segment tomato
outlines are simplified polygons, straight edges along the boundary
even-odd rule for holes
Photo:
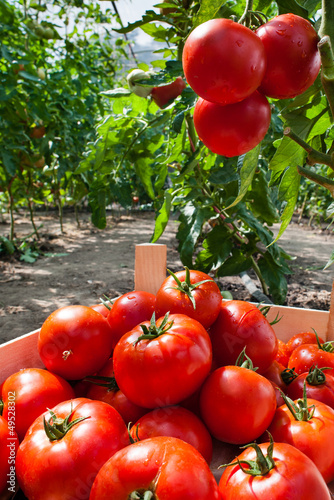
[[[309,21],[294,14],[289,13],[277,16],[257,29],[256,34],[262,42],[264,47],[267,58],[267,67],[260,88],[261,92],[270,97],[280,99],[292,98],[302,93],[313,84],[319,72],[321,64],[320,55],[317,46],[319,39],[318,35]]]
[[[89,498],[91,486],[99,470],[106,461],[116,452],[129,444],[129,439],[126,426],[123,420],[116,410],[109,405],[100,401],[93,401],[83,398],[79,398],[64,402],[38,417],[29,429],[18,449],[16,463],[16,472],[19,485],[27,498],[37,500],[63,500],[67,498],[84,500]],[[57,416],[57,423],[58,433],[52,426]],[[44,428],[44,418],[50,438]]]
[[[225,469],[219,483],[219,489],[221,496],[221,500],[267,500],[273,498],[277,500],[330,500],[331,496],[326,484],[314,463],[303,453],[295,447],[285,443],[274,443],[273,451],[269,448],[272,443],[264,443],[257,446],[250,445],[237,457],[237,461]],[[252,469],[256,475],[244,472],[242,468],[248,471]]]
[[[111,308],[111,306],[109,307],[103,303],[96,303],[98,304],[94,304],[91,306],[90,307],[96,311],[97,311],[105,317],[107,317]]]
[[[204,272],[186,269],[185,270],[170,274],[163,282],[156,295],[156,306],[155,308],[157,317],[164,316],[167,312],[174,313],[184,314],[200,322],[207,329],[215,320],[219,314],[222,298],[219,287],[213,279]]]
[[[294,400],[303,397],[304,387],[304,382],[305,385],[307,397],[320,401],[334,409],[334,376],[326,374],[326,372],[316,367],[312,367],[308,372],[298,375],[286,388],[285,392],[288,397]]]
[[[265,72],[266,64],[266,58],[263,45],[258,37],[248,28],[229,19],[218,18],[210,20],[196,27],[190,34],[185,42],[182,59],[184,73],[188,83],[195,93],[205,100],[225,105],[238,102],[251,95],[260,85]]]
[[[131,426],[130,434],[133,440],[141,440],[158,436],[166,436],[178,438],[190,444],[200,452],[208,464],[211,462],[213,445],[211,435],[201,420],[194,414],[190,411],[180,406],[170,406],[168,407],[155,409],[147,413]]]
[[[289,359],[288,367],[293,368],[297,374],[300,374],[308,371],[312,366],[316,366],[319,368],[328,367],[331,369],[326,370],[326,374],[334,375],[334,347],[332,342],[319,345],[317,344],[302,344],[293,351]]]
[[[14,492],[16,484],[15,473],[15,462],[17,449],[19,444],[18,437],[15,431],[15,420],[10,420],[9,426],[6,419],[0,416],[0,498],[2,498],[2,493],[6,490]],[[15,416],[15,409],[13,412],[13,416]]]
[[[113,341],[113,348],[114,348],[119,339],[126,333],[139,324],[144,321],[150,320],[155,309],[155,305],[156,299],[155,295],[145,291],[133,291],[124,294],[115,300],[111,309],[108,314],[107,319],[111,329],[111,333]]]
[[[137,405],[130,401],[119,388],[114,375],[113,364],[113,360],[111,357],[101,370],[93,377],[85,379],[88,383],[89,387],[86,393],[86,397],[90,399],[103,401],[111,405],[119,412],[126,424],[135,422],[147,412],[148,410]]]
[[[151,408],[174,405],[191,395],[203,382],[210,371],[212,360],[212,349],[209,335],[203,326],[197,321],[185,315],[179,314],[173,314],[159,319],[155,322],[145,322],[123,336],[116,346],[113,355],[115,378],[122,392],[132,401],[140,406]]]
[[[328,444],[334,442],[334,410],[320,401],[305,398],[293,401],[291,400],[277,409],[272,421],[268,428],[268,431],[276,442],[287,443],[293,445],[305,454],[315,463],[327,484],[334,479],[334,456],[333,447]]]
[[[200,400],[201,416],[208,429],[213,436],[223,442],[235,444],[244,444],[256,439],[266,430],[272,419],[276,409],[276,398],[273,386],[265,377],[250,369],[239,366],[224,366],[213,371],[206,379],[201,390]]]
[[[255,305],[245,301],[232,300],[222,302],[220,312],[217,319],[211,327],[209,331],[213,348],[214,359],[218,366],[234,364],[242,351],[246,346],[246,355],[250,357],[255,367],[258,367],[258,372],[262,373],[267,370],[275,358],[277,352],[278,346],[276,334],[268,321],[261,312]]]
[[[153,100],[160,108],[164,108],[173,102],[175,98],[179,96],[186,87],[186,83],[181,76],[176,78],[173,82],[168,84],[155,87],[151,90],[151,96]]]
[[[50,408],[63,401],[74,397],[74,391],[70,384],[61,377],[46,370],[35,368],[25,368],[9,376],[5,381],[2,388],[2,399],[4,404],[3,411],[3,417],[9,421],[12,414],[13,408],[15,405],[15,429],[20,440],[22,440],[27,430],[36,418],[45,411]],[[15,403],[13,406],[13,397]]]
[[[277,385],[284,393],[287,386],[283,379],[282,378],[282,373],[285,369],[286,368],[275,359],[270,366],[263,374],[263,376]]]
[[[289,356],[290,357],[294,349],[299,346],[305,344],[317,344],[317,335],[313,332],[301,332],[294,335],[288,340],[286,344]],[[319,341],[322,345],[324,342],[322,338],[318,336]]]
[[[100,313],[89,307],[80,305],[70,305],[58,309],[49,315],[43,324],[39,333],[38,342],[38,351],[41,359],[47,369],[69,380],[77,380],[93,374],[105,364],[112,352],[112,340],[110,328],[108,322]]]
[[[124,500],[132,498],[149,498],[163,500],[219,500],[218,486],[212,473],[204,459],[198,451],[189,444],[177,438],[160,436],[134,443],[115,454],[101,469],[94,482],[91,493],[90,500]]]
[[[278,339],[278,349],[275,360],[281,364],[285,367],[287,367],[290,354],[286,343],[285,343],[280,339]]]
[[[215,103],[199,98],[194,109],[194,123],[196,131],[200,139],[213,153],[228,157],[232,157],[245,154],[259,144],[265,136],[269,127],[271,118],[271,112],[269,103],[265,96],[256,91],[242,101],[233,104],[223,105]]]

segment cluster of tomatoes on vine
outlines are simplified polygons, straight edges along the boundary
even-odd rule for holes
[[[276,498],[330,500],[327,484],[334,479],[334,451],[329,444],[334,438],[334,349],[312,332],[294,336],[286,344],[279,340],[261,308],[251,303],[237,300],[223,300],[218,284],[204,272],[186,269],[167,276],[155,295],[144,291],[128,292],[114,301],[91,306],[73,305],[57,309],[45,320],[38,334],[38,353],[46,369],[26,368],[9,376],[0,387],[4,413],[0,419],[0,443],[13,443],[15,453],[5,446],[0,445],[0,492],[6,488],[11,452],[16,456],[14,468],[19,486],[29,500],[76,498],[96,500],[106,499],[215,500],[251,498],[264,499],[275,489]],[[228,464],[218,478],[211,468],[214,441],[229,445],[247,445],[236,461]],[[248,496],[251,483],[255,494]],[[15,437],[12,421],[15,412]]]

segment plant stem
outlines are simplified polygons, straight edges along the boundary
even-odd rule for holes
[[[14,200],[10,189],[8,189],[9,202],[10,220],[10,241],[13,242],[14,240]]]
[[[322,15],[321,24],[319,30],[319,35],[321,38],[327,35],[330,39],[332,46],[334,46],[334,15],[333,0],[322,0]]]
[[[35,234],[38,240],[40,240],[40,237],[37,228],[35,224],[34,218],[33,209],[32,203],[30,197],[28,197],[28,206],[30,217],[31,223],[33,227],[34,231]]]
[[[332,47],[331,40],[329,36],[324,36],[318,44],[318,48],[320,53],[322,65],[321,78],[323,88],[325,92],[331,109],[332,117],[334,117],[334,59]]]
[[[324,164],[329,166],[334,170],[334,160],[332,156],[318,151],[313,148],[296,134],[292,130],[289,126],[284,130],[283,134],[293,140],[303,148],[308,154],[307,161],[309,165],[313,165],[317,163],[320,164]]]
[[[249,18],[249,10],[250,12],[253,8],[253,0],[247,0],[246,3],[245,9],[241,17],[238,22],[240,24],[244,24],[246,20],[246,25],[247,25]]]
[[[303,176],[324,187],[329,190],[333,198],[334,198],[334,181],[328,178],[326,178],[316,173],[304,168],[304,167],[297,166],[299,174]]]
[[[252,264],[252,266],[261,284],[262,289],[264,294],[268,296],[268,288],[266,283],[263,278],[262,274],[258,265],[253,256],[251,256]]]

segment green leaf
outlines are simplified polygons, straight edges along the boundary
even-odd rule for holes
[[[203,224],[212,214],[212,210],[207,207],[200,207],[196,205],[191,201],[186,204],[186,205],[179,207],[180,213],[179,220],[181,221],[177,234],[177,238],[179,242],[179,252],[182,263],[190,268],[192,267],[192,258],[197,241],[201,233]]]
[[[118,28],[119,29],[113,28],[113,31],[124,34],[124,33],[128,33],[139,27],[143,27],[145,24],[150,23],[153,21],[161,21],[161,18],[159,14],[152,10],[148,10],[142,17],[142,19],[137,21],[133,23],[128,24],[126,27]]]
[[[3,163],[7,172],[10,176],[14,176],[16,173],[16,163],[12,153],[4,151],[2,151],[1,154]]]
[[[2,235],[0,235],[0,241],[1,245],[5,250],[8,255],[12,255],[15,251],[15,246],[12,241],[9,240],[9,239]]]
[[[287,292],[286,268],[281,266],[279,262],[278,263],[268,251],[259,259],[258,263],[261,273],[265,281],[269,288],[269,292],[273,299],[276,304],[283,304],[285,300]]]
[[[308,11],[304,8],[298,3],[294,0],[276,0],[279,10],[279,14],[292,13],[300,16],[305,18],[306,20],[308,17]]]
[[[237,248],[233,248],[231,253],[231,257],[226,260],[222,266],[218,269],[217,274],[218,277],[230,276],[237,275],[244,271],[246,271],[252,267],[252,262],[251,258],[246,256],[241,250]]]
[[[152,200],[156,199],[155,198],[155,193],[153,188],[152,179],[153,172],[151,164],[152,161],[151,158],[144,157],[142,158],[138,158],[135,165],[136,171],[140,178],[147,193]]]
[[[324,268],[324,270],[328,269],[334,262],[334,251],[333,251],[330,257],[330,258]]]
[[[25,71],[20,71],[19,75],[21,76],[19,77],[26,79],[24,80],[29,80],[35,82],[39,82],[40,84],[42,83],[39,77],[31,74]]]
[[[257,168],[261,146],[260,144],[251,151],[244,155],[240,172],[240,185],[239,192],[237,197],[232,204],[227,207],[227,209],[232,207],[238,204],[243,198],[246,194],[252,182],[254,174]]]
[[[279,189],[279,193],[280,199],[285,201],[286,205],[280,218],[282,223],[279,230],[278,234],[274,241],[275,242],[279,239],[284,232],[291,220],[293,214],[295,210],[296,203],[298,198],[299,187],[300,183],[300,176],[297,167],[290,167],[284,174]]]
[[[151,242],[154,243],[160,238],[164,231],[167,225],[169,218],[172,205],[172,196],[169,191],[165,191],[164,195],[164,200],[163,204],[155,221],[155,226],[154,233],[151,239]]]
[[[224,3],[225,5],[225,0],[202,0],[200,9],[194,21],[193,26],[193,28],[213,18],[215,18],[219,11],[219,10]]]
[[[281,142],[277,150],[269,164],[269,169],[272,170],[272,176],[270,184],[274,184],[282,175],[285,170],[291,166],[296,166],[304,163],[304,159],[306,155],[305,150],[291,139],[285,136]]]
[[[205,272],[209,272],[213,268],[217,268],[221,266],[230,255],[232,250],[233,246],[228,229],[223,225],[217,224],[206,236],[203,242],[203,249],[198,254],[196,258],[196,266]]]
[[[260,220],[264,220],[268,224],[272,224],[278,221],[279,216],[278,211],[274,202],[271,196],[272,192],[268,185],[268,181],[266,172],[262,169],[260,169],[253,178],[252,187],[248,194],[247,199],[250,203],[250,208],[255,217]]]

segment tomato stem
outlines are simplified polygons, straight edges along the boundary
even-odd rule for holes
[[[49,410],[50,416],[49,420],[46,420],[45,416],[43,416],[43,420],[44,428],[46,434],[50,441],[61,440],[72,427],[80,422],[89,418],[89,416],[85,417],[81,417],[70,422],[69,421],[74,411],[71,408],[71,412],[63,419],[57,417],[55,413],[51,410]]]
[[[166,333],[173,325],[173,320],[168,323],[169,311],[165,316],[159,327],[157,326],[155,316],[155,311],[151,318],[149,327],[143,324],[140,326],[143,332],[133,344],[134,346],[140,341],[145,339],[149,340],[153,340],[162,335]]]
[[[185,266],[185,269],[186,273],[184,281],[181,282],[179,278],[171,271],[167,269],[168,273],[172,276],[178,286],[169,288],[174,289],[186,294],[189,298],[193,306],[194,310],[196,309],[196,304],[195,299],[192,293],[193,290],[197,288],[204,283],[214,281],[210,279],[203,280],[192,284],[190,281],[190,273],[189,268]]]
[[[329,166],[334,169],[334,160],[331,155],[320,152],[311,147],[308,143],[301,138],[289,127],[284,129],[283,134],[288,137],[294,141],[299,145],[308,153],[307,160],[308,164],[313,165],[317,163],[320,164],[324,164]]]
[[[325,92],[331,109],[332,117],[334,117],[334,59],[332,42],[331,37],[327,35],[322,37],[322,38],[318,44],[318,48],[320,53],[322,65],[321,76],[321,80],[323,88]]]
[[[108,392],[117,392],[119,389],[118,385],[116,381],[115,377],[101,376],[96,375],[98,376],[91,376],[84,379],[84,382],[88,382],[102,387],[106,387],[108,390]]]
[[[315,405],[308,406],[306,388],[306,383],[304,380],[303,394],[303,398],[298,398],[295,402],[280,390],[281,394],[286,405],[295,419],[295,420],[300,421],[310,421],[313,417],[315,409]]]
[[[252,12],[253,6],[253,0],[247,0],[246,3],[245,9],[243,13],[238,22],[239,24],[243,24],[247,26],[249,26],[250,22],[250,16],[249,14],[251,10]]]
[[[318,368],[318,366],[312,366],[310,369],[308,374],[305,379],[309,385],[317,386],[320,385],[324,384],[326,381],[326,376],[323,370],[330,369],[332,368],[328,367],[324,367]]]

